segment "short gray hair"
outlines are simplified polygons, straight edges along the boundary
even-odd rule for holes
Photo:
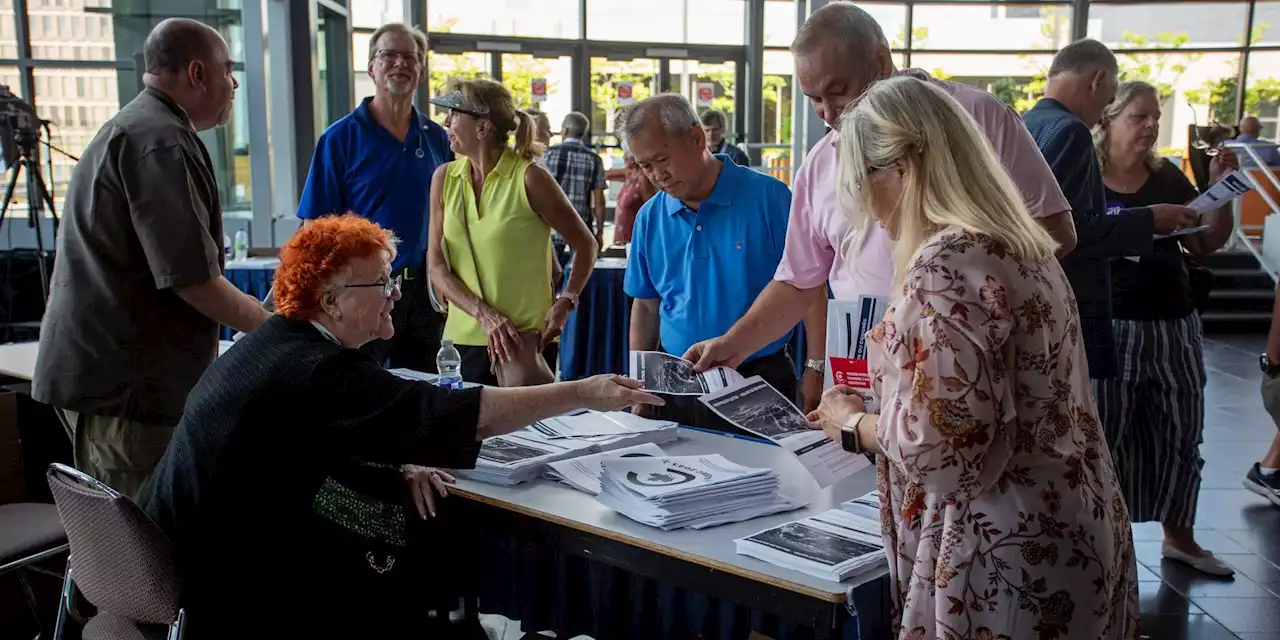
[[[701,116],[701,121],[704,126],[709,126],[718,125],[722,128],[727,128],[728,126],[726,114],[722,111],[716,110],[706,110]]]
[[[667,93],[645,99],[628,106],[620,111],[615,122],[615,133],[624,140],[631,139],[642,133],[651,116],[657,116],[666,134],[674,136],[686,134],[691,130],[701,126],[701,121],[687,99],[679,94]]]
[[[583,139],[590,127],[590,122],[584,114],[575,111],[567,114],[562,122],[562,136]]]
[[[832,2],[812,13],[798,30],[790,49],[793,54],[802,55],[810,53],[825,43],[832,41],[837,42],[852,52],[860,53],[871,52],[878,46],[888,46],[888,42],[879,24],[869,13],[849,2]]]
[[[1112,75],[1118,75],[1118,63],[1114,53],[1107,46],[1096,40],[1085,38],[1072,43],[1064,47],[1054,56],[1047,77],[1055,77],[1062,74],[1090,74],[1101,69]]]

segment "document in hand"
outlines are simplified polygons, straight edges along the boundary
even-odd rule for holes
[[[756,375],[737,386],[704,396],[700,400],[721,417],[738,427],[773,441],[794,454],[822,488],[831,485],[870,465],[864,456],[846,452],[840,444],[827,438],[822,430],[811,428],[804,414],[789,400]]]
[[[883,319],[888,303],[882,298],[861,295],[856,301],[832,300],[828,301],[827,340],[828,367],[825,376],[825,387],[829,388],[837,384],[846,385],[862,391],[870,411],[874,412],[873,401],[870,392],[870,376],[868,363],[866,334]]]
[[[597,496],[601,491],[601,478],[603,474],[603,460],[616,458],[653,457],[661,458],[667,454],[653,442],[549,463],[543,475],[586,493]]]
[[[1198,197],[1188,204],[1190,208],[1198,212],[1203,213],[1214,210],[1252,190],[1253,187],[1248,178],[1242,171],[1236,170],[1225,176]]]
[[[821,514],[768,529],[735,541],[737,553],[755,558],[772,564],[836,582],[887,564],[878,520],[869,521],[839,509],[832,509]]]
[[[1156,240],[1182,236],[1200,232],[1208,229],[1210,225],[1202,225],[1199,226],[1180,229],[1171,233],[1162,235],[1155,235],[1152,237]]]
[[[636,521],[663,529],[690,528],[699,529],[774,514],[802,507],[802,503],[778,493],[779,477],[773,470],[739,466],[717,454],[699,456],[609,458],[602,460],[601,492],[596,497],[601,503]]]
[[[692,363],[681,358],[665,353],[650,351],[630,351],[630,377],[643,383],[646,392],[674,395],[701,395],[731,386],[743,380],[743,376],[733,369],[722,367],[716,367],[702,373],[694,373]]]

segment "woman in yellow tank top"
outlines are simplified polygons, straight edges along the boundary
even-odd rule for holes
[[[495,385],[497,380],[490,370],[494,358],[509,362],[523,342],[519,332],[537,332],[538,345],[554,372],[557,339],[591,273],[599,249],[592,235],[552,176],[531,158],[542,150],[536,139],[536,120],[516,107],[510,92],[501,84],[487,80],[454,81],[448,93],[430,102],[450,110],[445,123],[451,146],[458,159],[437,169],[431,183],[431,207],[427,261],[431,280],[450,304],[443,337],[452,340],[462,356],[462,374],[466,381]],[[558,231],[575,251],[572,275],[563,292],[556,298],[552,282],[551,229]],[[514,132],[514,147],[507,143]]]

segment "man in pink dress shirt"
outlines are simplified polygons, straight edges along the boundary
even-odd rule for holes
[[[808,347],[803,392],[806,412],[816,407],[823,387],[828,282],[836,299],[854,300],[863,295],[889,297],[893,273],[892,243],[880,225],[872,225],[865,237],[856,264],[845,262],[846,240],[852,227],[838,200],[837,144],[839,119],[845,108],[872,83],[895,74],[907,74],[939,84],[975,118],[1023,195],[1030,212],[1060,242],[1059,257],[1074,248],[1075,232],[1069,205],[1055,177],[1018,114],[986,91],[957,83],[932,79],[920,69],[896,70],[883,31],[870,15],[848,2],[834,2],[814,12],[799,31],[792,45],[800,87],[832,130],[813,147],[796,174],[784,255],[773,280],[760,294],[746,315],[721,337],[695,344],[685,355],[700,371],[715,365],[737,366],[742,360],[804,320]]]

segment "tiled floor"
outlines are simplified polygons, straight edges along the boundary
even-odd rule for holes
[[[1198,542],[1237,570],[1234,580],[1215,579],[1160,557],[1161,529],[1155,522],[1133,526],[1139,564],[1143,635],[1154,640],[1280,640],[1280,508],[1240,486],[1245,472],[1268,448],[1277,429],[1260,402],[1257,357],[1265,347],[1265,336],[1217,336],[1206,339],[1205,359],[1208,372],[1204,442],[1200,450],[1205,461],[1196,525]]]

